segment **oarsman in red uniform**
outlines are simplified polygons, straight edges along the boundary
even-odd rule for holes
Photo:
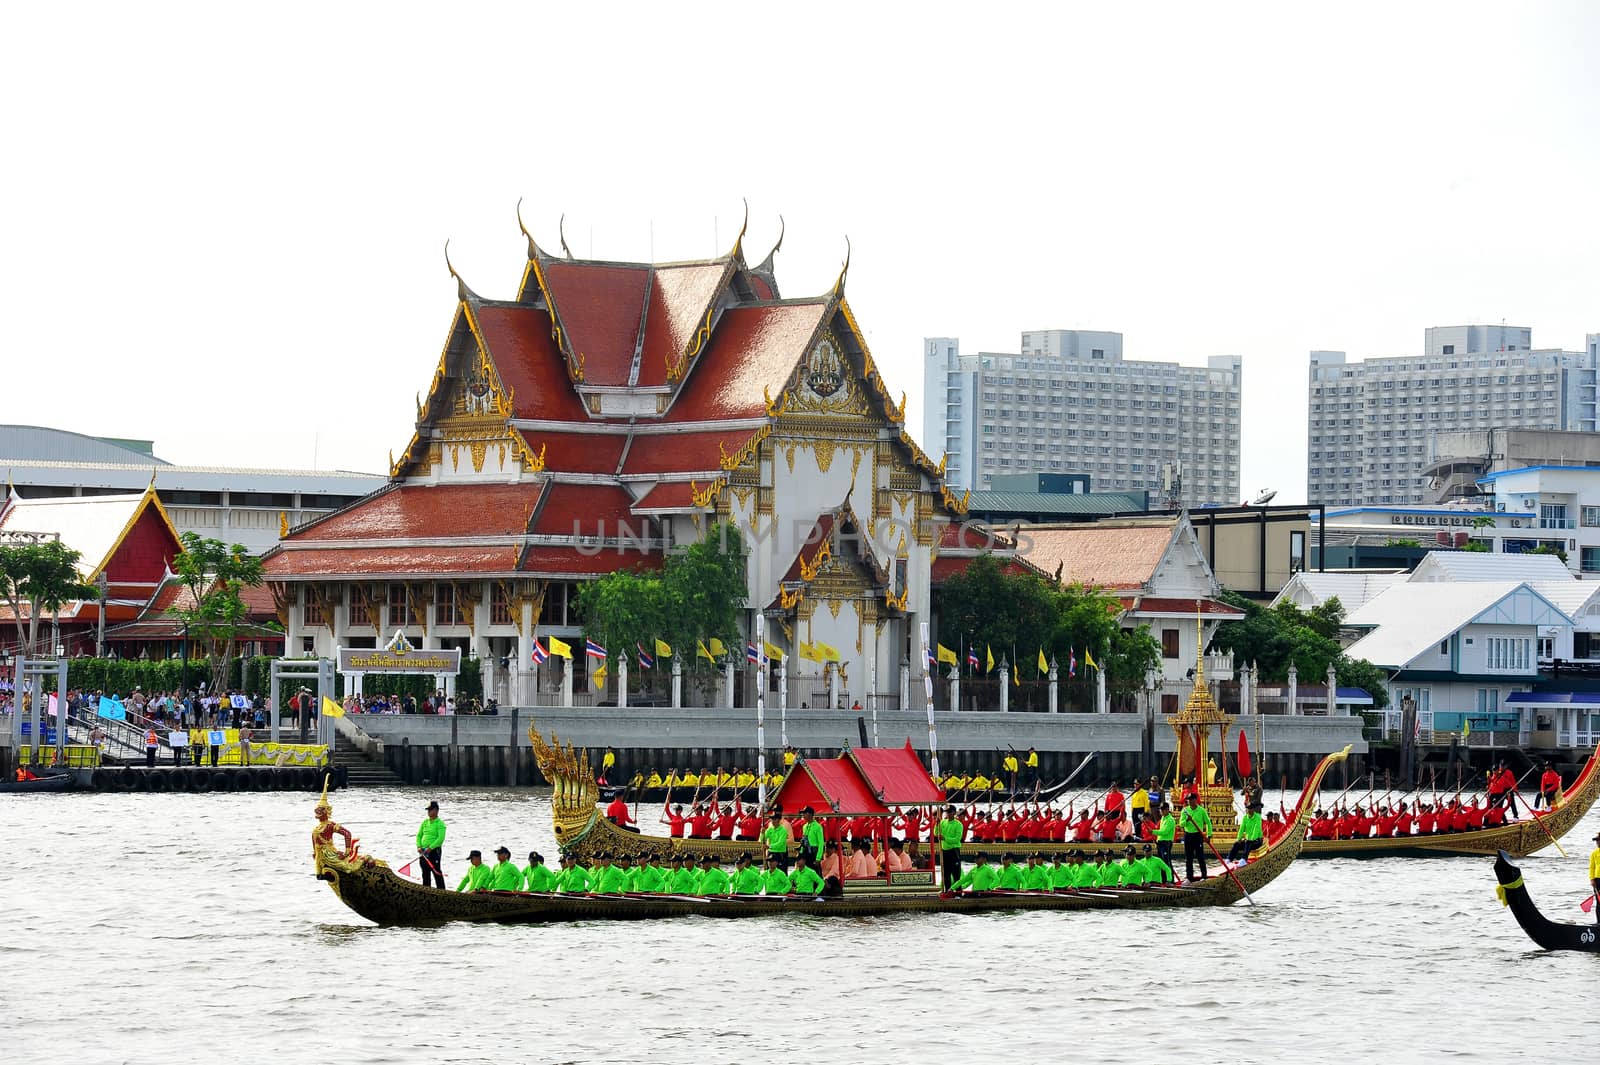
[[[1117,841],[1122,820],[1120,808],[1114,811],[1108,810],[1102,814],[1096,830],[1096,839],[1101,842],[1113,842]]]
[[[1398,816],[1397,812],[1391,812],[1385,808],[1376,819],[1376,827],[1377,835],[1381,838],[1387,838],[1393,835]]]
[[[1073,842],[1090,842],[1093,829],[1092,810],[1086,809],[1080,813],[1078,820],[1074,822],[1071,827]]]
[[[715,818],[717,834],[722,840],[733,840],[737,818],[731,807],[723,806]]]
[[[1510,786],[1514,786],[1516,780],[1512,776],[1508,782],[1506,776],[1508,772],[1503,762],[1494,765],[1486,775],[1486,792],[1489,805],[1497,806],[1506,800]]]
[[[1117,782],[1115,781],[1105,796],[1102,805],[1104,810],[1108,813],[1116,812],[1120,814],[1126,801],[1124,795],[1120,790]]]
[[[669,809],[664,811],[660,819],[661,823],[669,825],[669,838],[682,838],[687,820],[683,812],[683,808],[680,803]]]
[[[1463,810],[1467,830],[1477,830],[1484,827],[1484,809],[1475,803],[1469,803]]]
[[[1418,833],[1424,835],[1436,833],[1437,816],[1430,804],[1421,804],[1420,813],[1417,819]]]
[[[1370,838],[1377,820],[1370,805],[1365,812],[1359,812],[1356,821],[1356,838]]]
[[[711,839],[712,817],[703,806],[696,804],[692,810],[688,822],[691,839]]]
[[[921,812],[914,807],[909,810],[903,810],[899,812],[895,825],[902,831],[903,838],[914,841],[922,838],[920,834],[922,823]]]
[[[619,793],[606,808],[605,817],[619,827],[625,827],[635,823],[633,818],[630,814],[628,804],[621,794]]]
[[[1562,792],[1563,785],[1561,774],[1546,761],[1540,777],[1539,792],[1534,802],[1535,809],[1542,804],[1547,808],[1552,808]]]
[[[759,839],[761,834],[761,821],[758,810],[754,808],[743,808],[740,801],[736,798],[735,807],[735,813],[738,837],[743,840],[751,841]]]
[[[1469,827],[1469,816],[1467,811],[1457,799],[1449,813],[1449,826],[1451,831],[1466,831]]]
[[[1315,810],[1308,831],[1308,838],[1319,840],[1331,838],[1333,827],[1331,820],[1321,808]]]
[[[1491,805],[1482,812],[1482,822],[1484,827],[1496,827],[1503,826],[1507,821],[1506,812],[1503,806]]]
[[[1391,834],[1396,837],[1411,836],[1414,817],[1406,808],[1403,802],[1398,808]]]

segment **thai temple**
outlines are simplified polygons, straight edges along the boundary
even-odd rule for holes
[[[611,676],[592,686],[573,598],[580,583],[622,568],[659,567],[673,546],[699,541],[714,522],[731,522],[748,546],[746,636],[753,639],[759,609],[766,641],[784,652],[789,705],[898,700],[909,662],[913,707],[922,707],[922,623],[929,621],[931,585],[978,552],[956,532],[965,507],[906,431],[905,399],[882,378],[845,296],[848,257],[833,287],[820,295],[784,299],[774,274],[776,247],[755,266],[746,261],[742,231],[728,253],[715,259],[657,264],[591,261],[547,253],[523,227],[528,259],[513,299],[481,298],[454,272],[458,300],[433,377],[416,401],[416,433],[393,458],[387,486],[347,507],[289,530],[264,563],[293,655],[388,646],[397,630],[416,648],[454,648],[480,659],[486,696],[522,705],[616,700],[617,666],[633,649],[613,649]],[[727,648],[738,678],[713,674],[684,704],[753,703],[757,682],[741,648]],[[574,645],[573,660],[536,662],[551,637]],[[796,654],[802,643],[828,647],[837,661],[819,661]],[[696,649],[679,647],[676,656],[687,667]]]

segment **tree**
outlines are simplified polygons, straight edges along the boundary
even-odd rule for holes
[[[940,593],[941,628],[976,648],[994,648],[1019,659],[1025,676],[1038,650],[1064,664],[1071,653],[1092,654],[1114,687],[1142,688],[1147,671],[1159,665],[1160,647],[1145,626],[1125,630],[1117,623],[1122,604],[1097,588],[1077,584],[1061,588],[1031,572],[1009,572],[995,556],[985,553],[947,581]]]
[[[60,607],[74,600],[91,598],[97,594],[94,586],[82,582],[78,568],[82,554],[55,539],[41,542],[0,544],[0,591],[12,609],[19,645],[29,654],[37,650],[41,617],[59,613]],[[25,632],[22,620],[24,602],[27,606],[28,625]]]
[[[1306,611],[1286,600],[1270,608],[1226,590],[1218,597],[1245,611],[1245,618],[1219,625],[1211,646],[1232,652],[1237,664],[1255,663],[1264,681],[1285,682],[1291,663],[1307,681],[1324,678],[1332,664],[1340,683],[1366,688],[1379,708],[1387,704],[1387,674],[1369,662],[1348,658],[1341,650],[1339,635],[1346,615],[1336,596]]]
[[[652,650],[656,638],[667,642],[690,669],[695,668],[697,643],[715,638],[732,647],[738,642],[739,613],[747,601],[744,545],[736,527],[725,524],[712,527],[700,542],[668,555],[661,572],[630,570],[615,572],[580,586],[576,602],[586,636],[608,647],[614,655],[630,653],[636,644]]]
[[[190,531],[180,536],[183,548],[173,561],[176,576],[189,592],[191,607],[173,611],[186,626],[188,638],[207,647],[211,670],[210,683],[213,693],[226,689],[238,633],[248,625],[248,611],[242,596],[242,588],[259,586],[264,579],[260,560],[250,555],[242,544],[225,545],[219,540],[201,537]]]

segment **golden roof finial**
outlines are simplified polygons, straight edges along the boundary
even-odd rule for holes
[[[564,233],[564,211],[558,222],[558,231],[562,250],[566,258],[570,260],[573,256],[566,241]]]
[[[842,296],[851,258],[851,245],[848,236],[846,236],[847,253],[833,290],[833,295],[837,298]]]

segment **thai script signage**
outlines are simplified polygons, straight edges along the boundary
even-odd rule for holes
[[[457,649],[365,649],[340,647],[338,651],[338,670],[343,673],[459,674],[461,651]]]

